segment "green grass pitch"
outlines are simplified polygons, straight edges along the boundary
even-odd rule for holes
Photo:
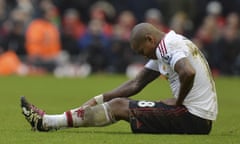
[[[0,143],[3,144],[134,144],[154,144],[156,143],[163,144],[240,144],[240,77],[219,77],[215,78],[218,95],[219,105],[219,113],[217,121],[214,123],[212,131],[209,136],[199,135],[163,135],[141,134],[132,134],[128,123],[123,121],[110,126],[98,128],[87,128],[65,129],[60,131],[44,133],[31,131],[29,125],[25,120],[21,113],[20,104],[19,99],[21,95],[25,95],[28,99],[30,101],[50,114],[61,113],[65,111],[79,106],[84,102],[93,96],[112,89],[126,80],[126,77],[117,75],[96,75],[85,78],[66,78],[58,79],[51,76],[33,77],[20,77],[14,76],[4,77],[0,77]],[[162,79],[158,79],[148,86],[140,93],[132,98],[136,99],[157,100],[171,96],[170,90],[166,81]]]

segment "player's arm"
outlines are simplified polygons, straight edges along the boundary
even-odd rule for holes
[[[196,73],[195,70],[187,58],[183,58],[179,60],[176,63],[174,68],[177,73],[178,73],[180,81],[180,89],[178,98],[176,102],[176,105],[182,105],[183,102],[185,98],[193,86],[195,74]]]
[[[129,97],[134,95],[141,91],[146,85],[158,77],[160,74],[159,72],[155,71],[145,68],[143,68],[140,72],[135,78],[128,81],[124,83],[118,87],[97,97],[97,99],[96,101],[96,97],[91,99],[86,103],[83,105],[90,105],[92,106],[97,104],[98,103],[105,102],[110,100],[114,98],[123,97]],[[100,100],[98,99],[99,97],[100,99]],[[97,102],[97,101],[99,101],[101,102]]]
[[[160,74],[161,73],[145,68],[143,68],[143,69],[134,79],[130,80],[113,90],[104,94],[104,101],[108,101],[114,98],[121,97],[129,97],[134,95],[141,91],[146,85],[157,78]]]

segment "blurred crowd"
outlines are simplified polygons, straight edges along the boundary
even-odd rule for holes
[[[75,76],[84,77],[93,73],[125,73],[131,76],[142,67],[146,61],[143,57],[139,56],[132,51],[128,41],[131,30],[136,23],[143,22],[148,22],[153,24],[164,32],[172,30],[187,37],[195,42],[206,57],[214,75],[240,75],[240,43],[239,26],[240,0],[234,0],[230,1],[222,0],[215,1],[211,0],[103,0],[99,1],[95,0],[0,0],[0,75],[8,75],[12,74],[25,75],[39,75],[52,73],[58,77],[71,76]]]

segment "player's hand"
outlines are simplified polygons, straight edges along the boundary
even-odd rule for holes
[[[162,100],[160,101],[168,105],[172,105],[172,106],[176,105],[176,103],[177,99],[175,98],[167,98],[169,99]]]

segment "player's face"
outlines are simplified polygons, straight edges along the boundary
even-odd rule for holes
[[[135,51],[139,54],[144,56],[150,59],[156,59],[155,48],[156,50],[156,45],[155,40],[149,37],[150,38],[147,38],[142,42],[139,43],[138,47],[135,48]]]

